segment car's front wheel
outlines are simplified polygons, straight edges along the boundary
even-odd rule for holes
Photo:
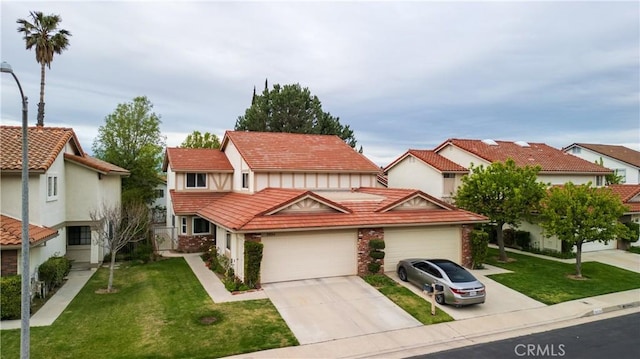
[[[407,275],[406,269],[404,267],[400,267],[398,270],[398,276],[401,280],[406,282],[408,280]]]
[[[445,305],[445,298],[444,294],[437,294],[435,297],[435,301],[439,304],[441,305]]]

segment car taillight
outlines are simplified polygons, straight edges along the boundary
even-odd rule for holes
[[[465,291],[463,290],[452,288],[450,288],[453,293],[459,294],[461,295],[465,293]]]

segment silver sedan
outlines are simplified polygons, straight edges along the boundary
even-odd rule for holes
[[[460,306],[474,304],[480,304],[485,302],[486,294],[485,286],[463,267],[449,260],[443,259],[419,259],[415,258],[401,260],[397,265],[397,273],[400,279],[404,281],[408,281],[418,286],[423,289],[425,285],[441,284],[444,290],[435,297],[437,303],[442,304],[449,304]]]

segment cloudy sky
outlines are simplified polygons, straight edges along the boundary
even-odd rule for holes
[[[187,1],[51,1],[1,1],[1,59],[11,64],[29,98],[29,123],[35,125],[39,92],[40,73],[34,52],[25,50],[15,19],[28,17],[31,10],[62,15],[62,27],[72,32],[69,50],[55,57],[45,81],[45,125],[74,127],[86,152],[90,152],[98,128],[117,105],[146,94],[162,120],[162,130],[169,146],[178,146],[193,129],[223,135],[250,104],[253,88],[264,89],[264,82],[284,84],[299,83],[321,99],[323,109],[351,126],[367,157],[384,166],[409,148],[430,149],[450,138],[540,141],[559,148],[577,142],[621,144],[640,149],[640,2],[550,2],[546,1],[470,2],[361,2],[255,1],[251,2]],[[1,124],[20,125],[20,100],[14,80],[8,74],[1,75]]]

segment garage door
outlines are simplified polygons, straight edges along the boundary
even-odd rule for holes
[[[355,275],[357,271],[356,230],[347,231],[332,231],[313,233],[301,232],[279,233],[274,236],[262,236],[263,250],[263,258],[261,268],[261,279],[262,283],[346,275]]]
[[[605,244],[601,242],[593,242],[583,243],[582,247],[582,251],[585,252],[604,250],[611,249],[616,249],[617,247],[617,241],[613,240]]]
[[[438,258],[449,259],[460,264],[461,256],[461,231],[459,227],[417,227],[415,228],[384,228],[384,234],[386,251],[385,260],[385,271],[394,271],[397,264],[400,260],[408,258]]]

